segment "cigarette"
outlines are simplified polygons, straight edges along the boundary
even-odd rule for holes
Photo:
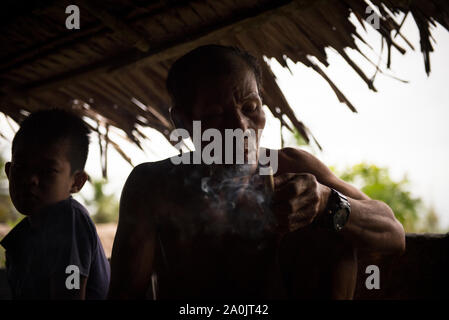
[[[274,183],[273,170],[271,166],[267,168],[268,170],[268,174],[264,176],[265,190],[267,194],[272,194],[274,191]]]

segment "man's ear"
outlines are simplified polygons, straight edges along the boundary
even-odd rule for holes
[[[174,124],[175,128],[177,128],[182,129],[180,128],[186,129],[190,134],[192,131],[192,123],[190,123],[186,120],[187,118],[185,114],[181,109],[172,107],[171,109],[170,107],[170,112],[171,118]]]
[[[88,178],[88,176],[86,172],[84,171],[76,171],[74,175],[74,181],[71,187],[70,192],[71,193],[76,193],[80,191],[84,185]]]
[[[6,162],[5,167],[5,172],[8,179],[9,180],[10,171],[11,163],[12,162]]]
[[[173,107],[171,107],[169,111],[170,113],[171,118],[176,129],[177,128],[183,128],[183,124],[179,113],[178,110]]]

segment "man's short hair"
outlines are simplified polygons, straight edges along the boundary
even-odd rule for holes
[[[170,68],[166,82],[166,86],[174,107],[191,103],[194,98],[195,93],[191,91],[192,85],[201,75],[225,75],[235,71],[236,66],[235,61],[236,58],[247,64],[248,68],[253,72],[260,92],[262,87],[262,72],[257,59],[247,52],[236,47],[217,45],[205,45],[197,48],[191,51],[180,58]]]
[[[83,170],[88,156],[89,138],[90,130],[81,118],[70,112],[59,109],[51,109],[38,111],[31,114],[21,122],[19,130],[15,135],[12,144],[12,153],[14,154],[15,150],[19,144],[28,143],[43,145],[49,145],[53,143],[57,143],[66,138],[70,146],[67,156],[71,166],[71,174],[77,170]]]

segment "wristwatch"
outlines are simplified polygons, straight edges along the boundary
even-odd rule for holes
[[[331,188],[331,193],[329,197],[327,205],[325,210],[323,219],[326,226],[338,232],[345,226],[349,219],[351,208],[350,204],[346,196],[335,190]]]

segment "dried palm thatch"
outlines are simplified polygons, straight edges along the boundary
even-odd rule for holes
[[[300,62],[313,69],[327,81],[340,101],[356,113],[356,108],[327,76],[325,71],[310,57],[314,57],[324,65],[328,65],[325,48],[334,48],[371,90],[375,90],[373,77],[367,75],[346,55],[345,48],[351,48],[361,53],[355,41],[356,37],[366,43],[349,18],[352,13],[365,28],[373,19],[372,12],[378,12],[380,33],[389,53],[394,48],[404,54],[406,50],[395,43],[395,37],[400,36],[401,22],[396,21],[398,14],[412,15],[419,29],[421,39],[420,44],[426,71],[430,72],[429,54],[432,50],[430,26],[438,23],[449,30],[449,3],[445,0],[321,0],[206,0],[188,1],[184,0],[154,1],[136,0],[76,1],[81,13],[81,29],[69,31],[65,26],[67,1],[46,1],[17,2],[3,3],[0,40],[2,45],[0,64],[0,111],[18,122],[29,112],[48,107],[70,108],[103,126],[121,128],[138,146],[145,137],[138,126],[150,126],[167,136],[173,127],[169,115],[169,100],[165,88],[165,79],[169,68],[175,59],[197,46],[210,43],[239,46],[258,57],[263,67],[263,101],[284,126],[296,128],[308,143],[313,136],[296,116],[283,95],[269,66],[262,57],[275,58],[282,66],[287,67],[287,58],[295,62]],[[92,128],[130,161],[115,141],[110,141],[107,132]],[[410,48],[415,48],[405,39]]]

